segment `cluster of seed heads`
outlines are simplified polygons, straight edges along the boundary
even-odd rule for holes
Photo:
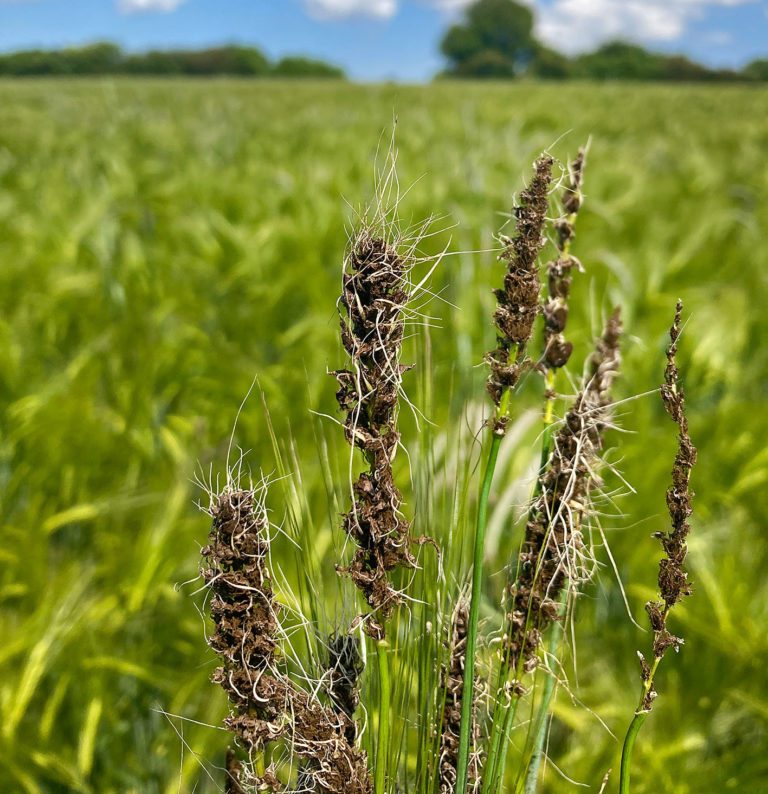
[[[266,486],[250,490],[228,487],[211,501],[212,524],[201,573],[209,591],[214,630],[208,642],[221,660],[212,677],[225,691],[233,709],[224,722],[248,757],[244,764],[230,748],[226,761],[226,793],[239,794],[252,789],[330,794],[373,794],[366,754],[356,746],[359,679],[363,669],[358,636],[350,632],[334,633],[328,638],[323,685],[310,695],[290,677],[280,656],[281,606],[275,598],[269,566],[270,526],[265,505]],[[384,640],[386,621],[403,598],[390,579],[394,569],[417,567],[412,547],[431,539],[412,538],[392,469],[399,445],[398,406],[403,374],[411,368],[400,363],[405,310],[410,298],[407,275],[413,263],[383,236],[365,226],[352,242],[345,261],[339,310],[342,342],[352,364],[333,373],[338,383],[336,399],[345,416],[343,424],[347,442],[362,453],[367,467],[352,485],[351,509],[343,516],[343,530],[356,544],[351,563],[336,570],[349,576],[365,598],[371,612],[356,619],[373,639]],[[618,308],[610,317],[592,355],[583,384],[555,437],[539,477],[509,598],[503,642],[503,687],[518,697],[526,692],[521,678],[537,666],[542,633],[560,617],[560,596],[589,578],[594,561],[583,537],[593,490],[601,485],[597,472],[612,409],[611,387],[619,372],[622,325]],[[543,364],[551,375],[569,361],[574,346],[564,338],[573,268],[583,270],[570,250],[576,216],[581,206],[585,153],[582,149],[571,165],[561,202],[566,215],[555,223],[558,256],[547,265],[548,293],[542,305],[538,258],[543,245],[554,159],[541,155],[529,186],[520,195],[513,236],[501,238],[506,271],[493,316],[498,346],[484,357],[490,368],[486,387],[498,409],[530,363],[526,352],[538,313],[545,315]],[[678,449],[667,499],[673,529],[657,535],[665,549],[658,576],[660,599],[645,605],[654,631],[654,660],[683,641],[666,630],[667,613],[691,590],[684,567],[691,511],[690,473],[696,459],[685,415],[684,396],[675,359],[683,306],[678,302],[661,393],[666,409],[679,428]],[[442,700],[438,756],[430,765],[440,794],[454,794],[457,784],[465,670],[476,661],[467,658],[470,606],[460,597],[451,619],[448,661],[439,674]],[[275,765],[257,771],[253,758],[275,743],[288,749],[301,762],[293,783],[280,783]],[[467,789],[478,788],[481,778],[480,730],[472,703]],[[645,688],[642,709],[651,710],[653,671],[641,655]],[[492,430],[497,437],[506,434],[507,412],[499,409]]]
[[[268,565],[270,526],[264,502],[264,491],[227,489],[213,501],[210,510],[213,521],[208,544],[201,552],[207,563],[201,573],[210,590],[210,609],[215,628],[208,641],[222,662],[211,677],[228,695],[233,711],[224,723],[251,758],[268,744],[284,740],[303,763],[298,790],[332,794],[369,794],[372,788],[365,754],[356,749],[347,737],[351,721],[346,715],[324,705],[296,685],[280,667],[277,656],[280,604],[275,600]],[[231,757],[228,762],[229,789],[236,793],[245,785],[259,789],[280,788],[275,769],[271,767],[259,774],[252,772],[253,764],[242,765]]]

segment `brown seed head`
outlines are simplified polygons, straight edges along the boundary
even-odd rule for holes
[[[654,535],[661,541],[665,555],[660,562],[658,581],[660,600],[647,602],[646,609],[654,636],[653,651],[655,660],[660,660],[671,646],[677,652],[684,641],[670,632],[667,627],[667,618],[672,608],[684,597],[692,593],[684,565],[687,554],[687,537],[690,531],[688,519],[693,512],[692,501],[694,495],[690,488],[690,475],[697,458],[697,451],[690,438],[685,410],[684,392],[679,380],[679,370],[676,362],[677,344],[681,329],[683,303],[678,300],[670,333],[670,344],[667,350],[667,360],[661,394],[665,408],[678,427],[678,448],[672,472],[672,483],[666,494],[666,500],[671,522],[671,531],[667,533],[658,532]],[[657,693],[651,688],[644,696],[641,708],[649,712]]]
[[[340,407],[347,415],[344,424],[347,441],[362,451],[369,467],[352,486],[353,505],[343,519],[343,529],[358,545],[350,565],[336,569],[348,575],[363,593],[373,613],[364,617],[366,630],[373,638],[382,639],[385,635],[384,623],[403,598],[390,582],[389,573],[397,567],[415,568],[416,560],[411,551],[411,544],[428,542],[423,538],[415,539],[410,536],[410,524],[401,513],[402,495],[394,483],[392,469],[400,438],[397,426],[398,399],[403,373],[411,368],[399,363],[404,329],[403,309],[411,298],[406,288],[408,263],[383,239],[364,232],[354,241],[345,263],[342,294],[339,307],[342,342],[351,359],[352,367],[334,372],[339,386],[336,396]]]
[[[558,254],[557,258],[547,264],[548,284],[548,297],[543,306],[545,322],[545,348],[544,359],[547,366],[551,369],[561,368],[568,362],[573,350],[573,344],[566,341],[564,335],[568,314],[568,301],[572,279],[571,273],[574,268],[583,273],[583,268],[579,260],[570,253],[570,245],[575,236],[574,223],[582,202],[582,189],[585,160],[585,150],[581,149],[576,159],[569,166],[569,178],[561,199],[562,205],[566,214],[556,222]]]
[[[610,388],[619,368],[621,323],[617,309],[612,315],[590,361],[591,372],[555,438],[550,459],[540,477],[539,495],[532,506],[518,565],[516,581],[511,589],[511,602],[505,648],[510,668],[516,673],[512,689],[518,694],[525,692],[518,673],[530,672],[537,664],[536,654],[544,631],[559,615],[558,598],[570,579],[579,577],[579,559],[585,554],[581,529],[589,510],[591,492],[599,484],[594,475],[599,466],[604,434],[610,418]]]
[[[445,692],[442,716],[438,762],[439,790],[440,794],[455,794],[457,774],[459,739],[464,685],[463,678],[466,662],[466,649],[469,612],[469,605],[464,599],[460,599],[452,615],[449,664],[441,670],[441,690]],[[480,727],[476,719],[476,705],[473,703],[472,718],[470,759],[467,775],[468,789],[472,790],[480,776],[481,754],[479,749]]]
[[[548,191],[552,176],[553,158],[542,156],[536,162],[534,175],[529,186],[521,192],[519,205],[514,208],[515,232],[511,238],[501,238],[505,245],[499,259],[507,263],[507,272],[504,278],[504,288],[495,290],[497,306],[493,317],[497,332],[497,348],[484,357],[490,366],[487,388],[497,406],[504,390],[514,388],[528,363],[524,351],[532,333],[533,324],[540,310],[539,297],[541,286],[538,269],[537,258],[544,242],[543,233],[548,206]]]
[[[364,753],[357,750],[346,737],[351,724],[348,717],[324,706],[296,686],[280,668],[276,655],[278,623],[281,606],[275,601],[267,564],[269,549],[269,524],[263,500],[254,490],[227,490],[216,498],[211,508],[213,521],[208,544],[202,551],[206,564],[201,572],[211,591],[210,608],[215,630],[208,640],[222,662],[211,677],[227,694],[234,710],[223,722],[250,755],[262,749],[267,743],[285,739],[297,757],[305,761],[302,775],[312,782],[312,790],[324,794],[370,794],[372,786]],[[278,783],[274,770],[270,767],[261,775],[252,774],[249,767],[241,767],[232,756],[228,761],[227,790],[236,794],[245,786],[268,790]]]

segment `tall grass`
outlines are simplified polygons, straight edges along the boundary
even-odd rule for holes
[[[403,214],[421,219],[444,207],[461,225],[424,243],[427,254],[442,251],[453,233],[452,251],[487,250],[525,162],[570,128],[563,152],[593,134],[592,165],[579,226],[578,255],[589,267],[569,321],[571,342],[585,350],[603,312],[621,302],[630,334],[619,398],[655,389],[670,302],[683,293],[690,316],[680,353],[701,462],[697,475],[698,531],[687,558],[697,593],[677,614],[687,642],[674,664],[660,672],[665,693],[635,750],[635,791],[753,790],[765,774],[765,624],[764,541],[766,459],[760,440],[765,434],[765,282],[759,263],[766,255],[765,93],[758,89],[571,85],[566,103],[557,85],[389,87],[272,86],[94,81],[63,86],[43,82],[0,85],[0,195],[2,439],[3,572],[2,783],[10,791],[217,791],[227,742],[222,733],[191,721],[219,725],[226,707],[206,683],[214,662],[202,645],[203,625],[176,584],[195,575],[199,549],[189,539],[204,536],[189,472],[224,458],[236,408],[258,371],[266,402],[274,411],[274,449],[266,416],[253,397],[239,419],[237,441],[253,459],[291,475],[273,485],[274,516],[320,576],[293,569],[292,541],[279,537],[275,556],[303,607],[344,602],[336,574],[320,561],[341,557],[336,517],[345,509],[348,450],[335,431],[306,411],[334,412],[325,372],[341,359],[331,310],[345,238],[343,196],[353,201],[371,191],[371,144],[398,109],[401,178],[408,184],[428,172],[403,201]],[[477,453],[471,443],[478,415],[465,422],[458,407],[482,391],[482,373],[472,367],[490,332],[494,255],[449,256],[432,284],[444,299],[442,329],[406,345],[405,360],[419,360],[412,394],[435,424],[418,434],[405,413],[401,428],[415,474],[411,490],[403,458],[395,465],[409,508],[440,543],[449,525],[468,539]],[[656,576],[653,531],[665,529],[664,492],[674,445],[657,399],[635,401],[623,422],[621,473],[635,489],[605,522],[637,622]],[[643,644],[608,571],[581,610],[576,654],[579,696],[619,735],[636,704],[634,651]],[[573,779],[595,783],[610,765],[618,769],[619,745],[587,711],[566,697],[555,701],[547,755]],[[496,572],[515,550],[504,519],[526,500],[535,467],[536,417],[523,413],[500,463],[487,539],[488,570]],[[415,694],[399,685],[398,665],[414,675],[448,652],[419,604],[407,616],[412,632],[398,640],[392,708],[409,698],[430,709],[429,684]],[[428,747],[423,728],[392,719],[391,764],[406,745]],[[415,598],[438,596],[437,561],[424,553]],[[502,585],[495,573],[486,579],[484,615],[493,616]],[[446,570],[468,569],[470,549],[459,543],[444,562]],[[540,790],[561,791],[567,784],[546,764]],[[298,465],[296,450],[320,449],[316,465]],[[520,399],[535,403],[533,380],[523,385]],[[354,617],[330,612],[327,629]]]

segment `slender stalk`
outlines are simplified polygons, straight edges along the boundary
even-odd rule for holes
[[[490,778],[490,791],[495,792],[500,791],[503,783],[507,755],[510,742],[510,733],[520,699],[519,695],[513,693],[513,699],[507,707],[502,724],[502,729],[499,733],[497,743],[497,754],[498,760]]]
[[[471,661],[465,665],[462,701],[462,710],[457,772],[456,792],[466,792],[467,783],[471,728],[471,716],[474,693],[474,666],[471,662],[475,657],[477,642],[477,633],[482,586],[482,574],[485,532],[487,523],[488,502],[500,446],[503,436],[492,430],[493,434],[479,498],[475,539],[472,584],[467,642],[466,659]],[[497,411],[497,418],[506,417],[510,399],[510,389],[504,389]]]
[[[483,793],[494,792],[499,789],[503,780],[503,771],[507,754],[505,741],[504,749],[500,750],[503,737],[508,737],[518,700],[517,696],[513,696],[514,700],[507,708],[502,719],[502,712],[501,700],[497,701],[493,719],[488,756],[488,763],[483,782]],[[546,402],[543,420],[544,428],[540,466],[532,502],[541,494],[541,476],[547,464],[551,448],[552,425],[554,420],[554,399],[550,397]],[[501,695],[509,673],[509,657],[505,654],[500,662],[497,691]],[[546,386],[547,394],[551,394],[554,387],[555,370],[548,368],[546,374]]]
[[[387,652],[390,644],[385,640],[378,640],[376,644],[378,672],[379,676],[379,715],[376,766],[374,780],[374,788],[375,794],[385,794],[385,786],[386,772],[389,744],[389,730],[390,722],[389,718],[390,690],[389,665]]]
[[[632,756],[635,740],[642,725],[650,712],[650,708],[647,708],[649,693],[653,692],[654,679],[661,659],[660,657],[655,659],[648,676],[643,682],[640,703],[629,726],[622,749],[619,790],[620,794],[629,794],[630,788],[630,776]]]
[[[483,778],[482,794],[486,794],[495,790],[494,785],[497,778],[497,769],[503,765],[505,758],[499,759],[499,753],[502,739],[502,735],[506,735],[508,730],[507,721],[508,714],[516,710],[517,697],[515,695],[514,706],[510,703],[510,707],[502,718],[501,705],[497,702],[494,712],[491,735],[489,745],[488,758]]]
[[[547,673],[543,696],[539,711],[539,717],[533,750],[526,776],[525,787],[525,794],[535,794],[548,721],[549,711],[554,690],[554,676]],[[547,367],[545,386],[547,395],[544,418],[544,436],[542,446],[542,454],[539,475],[534,496],[534,501],[538,497],[541,487],[541,477],[548,462],[551,449],[551,437],[554,418],[554,399],[553,394],[556,372],[554,368]],[[557,649],[557,635],[556,626],[552,625],[549,630],[548,653],[553,657]],[[564,591],[561,603],[565,602],[568,591]]]
[[[624,743],[622,753],[620,775],[620,794],[629,794],[630,788],[630,772],[632,753],[636,737],[649,712],[646,711],[635,714],[627,732]]]
[[[534,742],[534,748],[530,759],[525,781],[524,794],[535,794],[537,786],[540,767],[543,754],[549,720],[551,706],[555,688],[555,676],[549,671],[546,676],[541,704],[539,709],[538,722]],[[557,653],[558,638],[557,624],[549,628],[548,653],[551,658]],[[562,600],[563,606],[568,592],[564,591]]]

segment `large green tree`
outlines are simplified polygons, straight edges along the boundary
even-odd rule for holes
[[[512,76],[531,58],[538,46],[533,36],[534,13],[527,7],[513,0],[478,0],[467,9],[463,23],[452,26],[445,35],[441,43],[441,51],[450,60],[450,72],[457,75],[482,77],[493,76]]]
[[[757,80],[768,81],[768,59],[757,59],[750,62],[743,70],[747,77]]]

